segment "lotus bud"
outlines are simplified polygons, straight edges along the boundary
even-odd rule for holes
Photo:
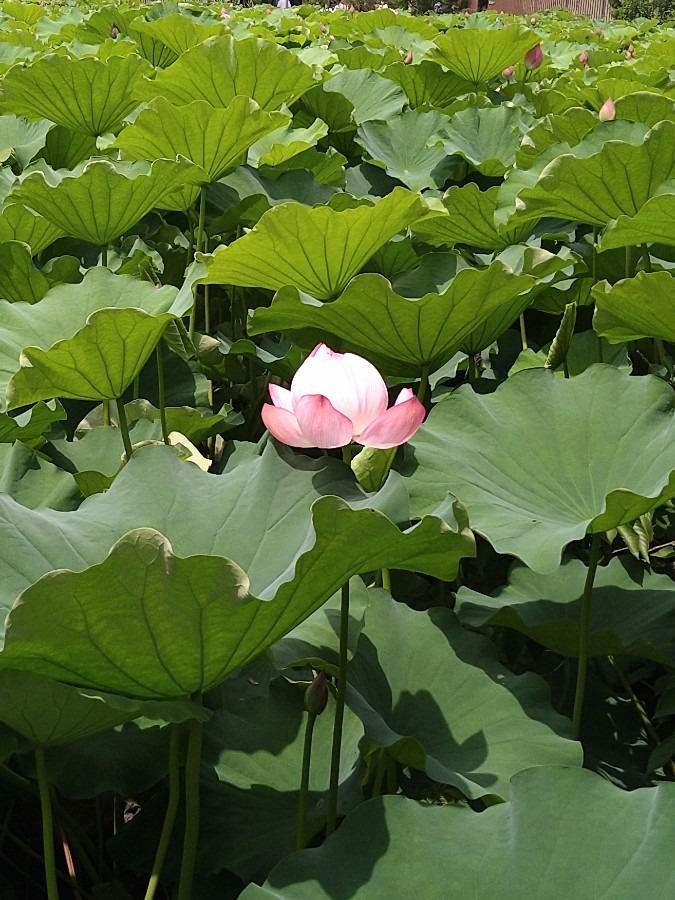
[[[404,59],[404,64],[408,65],[413,63],[413,52],[409,51],[406,55]]]
[[[515,70],[514,66],[509,66],[502,71],[501,75],[505,80],[509,80],[513,78],[515,74]]]
[[[307,688],[304,697],[304,706],[306,711],[311,715],[318,716],[325,710],[328,700],[327,674],[320,670]]]
[[[632,57],[632,55],[630,51],[626,51],[624,55],[626,59],[631,59]]]
[[[319,26],[319,28],[320,32],[325,33],[329,30],[328,29],[327,27],[324,23],[320,23]]]
[[[587,63],[589,58],[587,52],[583,51],[584,52],[580,53],[578,58],[579,60],[582,64],[586,64]]]
[[[635,49],[633,44],[630,44],[628,48],[628,52],[633,55],[634,55]]]
[[[111,28],[111,35],[112,39],[117,39],[118,35],[119,36],[120,32],[119,28],[114,24],[113,24]]]
[[[596,26],[594,30],[596,35],[600,35],[604,32],[603,31],[602,27],[598,26]]]
[[[608,98],[599,110],[599,120],[602,122],[613,121],[616,117],[616,113],[615,106],[611,98]]]
[[[532,16],[530,20],[530,24],[534,26],[535,24],[536,26],[537,21],[536,17]]]
[[[543,63],[543,52],[540,44],[538,43],[530,50],[525,54],[524,61],[525,66],[528,71],[538,68]]]
[[[224,7],[221,7],[220,12],[220,17],[223,18],[230,18],[228,10]]]

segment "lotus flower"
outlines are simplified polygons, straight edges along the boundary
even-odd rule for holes
[[[543,51],[540,44],[538,43],[525,54],[524,61],[525,66],[528,71],[534,70],[542,64],[544,56]]]
[[[501,75],[504,79],[509,80],[515,76],[515,70],[514,66],[509,66],[501,72]]]
[[[599,110],[599,120],[602,122],[613,121],[616,117],[616,113],[615,106],[611,98],[608,98]]]
[[[586,64],[588,61],[589,57],[587,51],[582,51],[584,52],[580,53],[578,58],[579,60],[582,64]]]
[[[425,415],[425,408],[409,388],[402,389],[393,406],[387,409],[388,397],[386,385],[378,371],[370,362],[355,354],[334,352],[324,344],[318,344],[299,368],[292,381],[290,391],[272,383],[269,387],[272,404],[264,404],[261,415],[265,425],[273,436],[290,446],[302,448],[316,447],[325,449],[343,447],[354,441],[378,449],[389,449],[406,442],[420,427]]]

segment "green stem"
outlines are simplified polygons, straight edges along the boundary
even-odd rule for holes
[[[102,421],[104,426],[110,426],[111,422],[110,413],[110,400],[103,400],[102,405]]]
[[[40,797],[42,825],[44,863],[48,900],[58,900],[59,896],[55,858],[52,807],[46,768],[45,756],[43,747],[37,746],[35,750],[36,770]]]
[[[528,350],[528,345],[526,329],[524,313],[521,313],[519,320],[521,340],[522,350]]]
[[[597,568],[600,558],[600,540],[601,536],[599,531],[592,536],[588,568],[582,596],[579,630],[578,660],[577,675],[572,722],[574,739],[579,739],[587,670],[591,606],[593,585]]]
[[[592,260],[592,276],[593,284],[597,283],[597,272],[598,268],[597,251],[597,240],[598,230],[597,226],[593,226],[593,237]]]
[[[384,568],[381,570],[382,576],[382,587],[390,593],[391,593],[391,572],[389,568]]]
[[[163,441],[167,446],[170,443],[168,433],[166,417],[165,382],[163,360],[161,346],[159,343],[156,349],[157,375],[158,379],[158,397],[160,416],[161,428]]]
[[[341,595],[339,649],[339,654],[336,703],[333,733],[326,833],[328,835],[332,834],[336,829],[342,733],[345,705],[347,657],[348,653],[349,611],[349,581],[342,586]]]
[[[624,276],[627,280],[631,275],[632,255],[632,248],[629,244],[625,249],[625,267]]]
[[[428,388],[429,370],[428,366],[423,366],[417,391],[417,399],[424,404]]]
[[[199,782],[203,733],[203,723],[192,719],[189,724],[187,753],[185,769],[185,826],[182,861],[178,886],[177,900],[191,900],[193,889],[193,879],[198,846],[200,811]]]
[[[107,245],[102,247],[101,254],[101,263],[103,267],[108,267],[108,249]]]
[[[169,746],[169,792],[167,806],[159,842],[157,848],[152,870],[144,900],[153,900],[158,885],[174,825],[179,804],[180,794],[180,729],[178,725],[172,723],[171,727]]]
[[[203,249],[205,228],[206,190],[204,184],[200,190],[200,197],[198,227],[195,250],[195,255]],[[193,340],[195,328],[196,314],[196,308],[197,288],[195,285],[193,297],[193,304],[190,312],[189,323],[189,338]]]
[[[140,394],[140,375],[137,375],[133,382],[133,386],[132,391],[133,391],[132,398],[134,401],[138,399]]]
[[[297,828],[295,849],[299,851],[304,849],[306,845],[306,833],[309,787],[313,733],[317,715],[308,712],[305,730],[300,790],[298,808]]]
[[[125,409],[123,398],[117,398],[116,401],[118,416],[119,427],[121,432],[127,461],[131,458],[133,451]]]
[[[641,249],[643,260],[644,270],[647,274],[652,272],[651,260],[648,248],[646,243],[641,244]]]

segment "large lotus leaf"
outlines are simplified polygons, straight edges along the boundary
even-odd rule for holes
[[[39,155],[53,169],[74,169],[81,163],[101,154],[97,147],[96,138],[90,135],[74,131],[59,125],[54,125],[47,136],[44,150]]]
[[[25,347],[21,355],[21,367],[10,380],[6,393],[8,410],[56,397],[86,400],[102,400],[120,398],[138,375],[157,345],[168,325],[175,317],[170,314],[152,316],[140,309],[101,309],[91,315],[83,328],[72,337],[56,343],[46,350],[35,347]]]
[[[537,34],[528,28],[513,24],[499,29],[453,28],[436,38],[435,43],[437,48],[435,52],[430,53],[430,57],[438,62],[476,87],[499,75],[506,67],[518,64],[529,50],[533,48],[539,41]]]
[[[48,431],[52,425],[66,418],[66,414],[61,404],[57,401],[50,403],[39,403],[30,409],[13,417],[6,413],[0,413],[0,443],[12,443],[20,441],[30,443],[38,439]]]
[[[357,132],[356,141],[362,146],[373,161],[382,165],[389,175],[404,183],[411,190],[423,190],[430,187],[442,188],[448,174],[442,164],[446,159],[447,154],[443,144],[442,131],[450,119],[435,111],[425,112],[409,109],[384,121],[371,121],[360,125]]]
[[[675,495],[675,458],[673,398],[669,388],[654,377],[633,378],[612,366],[596,365],[572,379],[558,379],[549,371],[535,369],[519,372],[490,395],[480,396],[465,386],[436,405],[411,443],[414,452],[409,485],[415,512],[430,512],[450,493],[466,505],[473,528],[485,536],[498,551],[519,557],[533,570],[544,573],[557,569],[564,546],[588,532],[601,532],[630,521]]]
[[[473,799],[488,794],[506,798],[509,792],[509,780],[516,772],[533,765],[561,764],[581,765],[580,747],[561,735],[569,732],[569,722],[551,711],[549,692],[544,682],[532,675],[514,676],[499,664],[496,652],[486,638],[467,634],[450,611],[436,609],[423,614],[387,598],[381,598],[366,611],[366,621],[354,657],[348,667],[348,704],[364,723],[366,738],[405,766],[423,770],[436,782],[452,785]]]
[[[439,546],[424,523],[408,534],[401,533],[387,518],[371,509],[355,511],[337,497],[326,497],[314,506],[312,519],[314,543],[298,560],[290,579],[282,569],[277,580],[268,588],[274,600],[262,600],[249,593],[249,577],[234,561],[218,556],[176,557],[166,537],[151,528],[138,528],[119,539],[103,562],[79,572],[60,570],[48,573],[21,595],[8,618],[5,645],[2,656],[6,665],[117,693],[151,699],[186,697],[220,683],[229,673],[243,666],[314,611],[350,576],[395,563],[402,568],[426,568],[424,561],[438,553]],[[129,632],[134,633],[134,655],[128,653]]]
[[[661,94],[644,90],[639,89],[620,97],[616,102],[615,107],[617,117],[645,123],[651,127],[663,120],[675,121],[675,102],[670,98]],[[602,94],[608,96],[605,89]],[[617,97],[619,95],[615,94],[611,96]]]
[[[34,256],[39,254],[56,240],[64,235],[62,231],[48,220],[19,204],[10,204],[0,210],[0,242],[18,241],[29,245]]]
[[[139,103],[132,95],[134,85],[149,68],[148,62],[135,55],[111,56],[105,63],[89,56],[79,59],[54,54],[40,58],[26,67],[15,67],[3,77],[0,109],[34,120],[43,118],[82,133],[97,136],[113,131]]]
[[[645,337],[659,338],[668,341],[675,341],[675,280],[669,272],[659,272],[649,273],[641,272],[636,277],[622,280],[611,286],[605,281],[595,285],[591,292],[596,305],[596,310],[593,323],[595,331],[612,343],[621,343]]]
[[[451,72],[447,72],[437,63],[424,59],[419,65],[410,65],[400,62],[388,66],[382,74],[401,86],[405,92],[412,108],[428,107],[442,109],[448,106],[459,96],[473,91],[473,85]]]
[[[644,243],[656,243],[675,246],[675,192],[660,194],[651,198],[632,216],[622,215],[608,223],[600,238],[599,249],[601,251]]]
[[[331,346],[365,355],[387,374],[418,378],[422,370],[433,371],[439,368],[459,350],[467,336],[493,312],[527,292],[536,282],[532,276],[515,274],[498,260],[485,269],[466,268],[459,271],[444,292],[427,294],[419,300],[408,299],[395,292],[388,281],[380,275],[364,274],[353,279],[339,298],[331,303],[321,303],[289,287],[279,292],[270,308],[259,308],[253,312],[249,330],[251,334],[281,330],[292,336],[295,342],[310,348],[327,333],[332,337]]]
[[[447,900],[449,884],[455,896],[488,900],[557,900],[568,895],[571,874],[574,880],[573,896],[598,900],[633,900],[642,895],[652,900],[669,897],[675,888],[675,877],[668,860],[675,833],[675,787],[668,783],[632,791],[620,791],[608,780],[584,769],[541,766],[518,773],[512,780],[511,801],[475,814],[460,806],[423,804],[402,797],[386,796],[363,803],[344,821],[337,833],[319,848],[288,856],[270,875],[264,886],[251,885],[240,895],[243,900],[369,900],[400,895],[403,866],[406,893],[429,900]]]
[[[380,247],[421,215],[425,209],[419,196],[402,188],[396,188],[393,192],[372,206],[366,205],[340,211],[323,206],[310,209],[298,203],[287,203],[270,209],[249,233],[231,244],[220,248],[211,256],[202,256],[209,269],[201,282],[263,287],[275,290],[290,284],[318,299],[334,298]]]
[[[647,133],[642,143],[637,145],[610,140],[605,143],[600,151],[587,158],[578,158],[572,154],[560,155],[543,169],[535,185],[520,192],[517,201],[519,218],[538,218],[542,216],[552,216],[580,221],[591,225],[606,226],[610,220],[623,216],[635,216],[638,211],[658,190],[664,183],[675,177],[675,155],[671,152],[675,141],[675,123],[665,121],[658,124]]]
[[[675,586],[669,577],[648,571],[632,560],[625,562],[613,557],[608,566],[598,568],[594,583],[588,643],[588,656],[630,655],[652,659],[672,667],[675,660]],[[508,585],[490,597],[462,586],[457,595],[456,611],[460,620],[471,627],[503,626],[515,629],[562,656],[575,657],[578,653],[581,598],[588,569],[580,560],[568,560],[554,573],[540,576],[517,563],[510,572]]]
[[[23,169],[32,160],[45,143],[47,133],[52,126],[52,122],[45,120],[30,122],[15,115],[2,115],[0,119],[0,158],[5,160],[11,155]]]
[[[64,234],[92,243],[106,245],[137,223],[165,197],[184,184],[198,184],[202,176],[198,168],[186,162],[162,159],[152,162],[115,162],[104,160],[94,160],[71,172],[58,171],[32,172],[9,196],[7,201],[20,203],[33,209],[62,230]]]
[[[337,94],[347,99],[353,107],[352,118],[357,125],[373,120],[386,120],[399,114],[407,102],[406,94],[395,83],[368,69],[351,70],[345,69],[323,84],[323,90],[329,94]]]
[[[180,316],[186,311],[183,305],[177,305],[177,291],[171,286],[165,286],[160,289],[130,276],[115,275],[106,268],[89,269],[80,285],[61,285],[54,288],[37,304],[0,302],[0,315],[3,325],[0,335],[0,408],[9,379],[19,370],[21,352],[27,347],[36,347],[46,350],[58,342],[71,338],[84,327],[89,316],[99,310],[106,308],[134,308],[144,310],[150,317],[169,312]]]
[[[500,189],[497,185],[483,192],[473,181],[465,185],[450,187],[443,199],[443,205],[447,211],[447,215],[428,215],[412,225],[413,232],[431,246],[453,246],[458,243],[481,249],[499,251],[528,237],[534,226],[533,222],[518,223],[513,227],[498,230],[493,219]]]
[[[22,505],[32,509],[43,507],[59,510],[72,510],[77,508],[82,500],[82,496],[72,475],[55,466],[24,444],[17,440],[14,444],[6,443],[0,444],[0,492],[12,497]]]
[[[200,22],[188,15],[177,13],[165,15],[150,21],[135,20],[129,29],[130,34],[137,40],[142,36],[146,36],[168,47],[173,52],[175,60],[185,52],[201,43],[206,39],[223,33],[223,25],[219,23]]]
[[[214,107],[227,107],[237,94],[256,100],[260,107],[268,111],[278,109],[284,104],[291,104],[317,83],[314,71],[289,50],[276,44],[253,37],[237,40],[228,34],[209,38],[186,52],[169,68],[158,73],[154,80],[144,80],[137,85],[138,96],[143,100],[162,96],[175,105],[187,104],[194,100],[205,100]]]
[[[499,177],[509,170],[515,161],[515,155],[523,135],[533,122],[532,117],[517,107],[510,107],[505,104],[495,108],[479,108],[472,106],[453,115],[445,129],[446,138],[444,142],[445,152],[449,155],[457,154],[461,156],[482,174],[491,177]]]
[[[260,138],[286,124],[289,118],[281,113],[267,113],[248,97],[236,96],[226,108],[214,108],[204,101],[195,101],[185,106],[176,107],[163,98],[158,98],[142,111],[132,124],[121,132],[114,145],[123,151],[126,158],[137,160],[152,160],[182,156],[204,170],[205,181],[213,182],[238,166],[249,147]]]
[[[51,286],[50,281],[44,273],[33,265],[31,250],[26,244],[12,240],[4,243],[0,243],[0,298],[10,302],[17,302],[24,301],[31,304],[41,300]]]

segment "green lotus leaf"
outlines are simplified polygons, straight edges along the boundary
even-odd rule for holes
[[[395,292],[388,281],[380,275],[364,274],[353,279],[338,299],[331,303],[320,303],[290,287],[279,292],[270,308],[259,308],[252,313],[248,332],[253,335],[270,331],[284,331],[300,346],[311,348],[328,333],[332,347],[365,355],[387,374],[418,378],[422,371],[436,371],[461,348],[466,337],[495,310],[527,292],[536,282],[530,275],[516,275],[498,260],[485,269],[466,268],[458,272],[447,289],[440,293],[430,293],[417,300],[408,299]]]
[[[161,159],[154,162],[115,162],[104,160],[93,160],[71,172],[48,170],[30,173],[8,197],[8,202],[21,203],[37,212],[68,235],[92,243],[105,245],[114,240],[138,222],[164,198],[182,185],[199,183],[201,174],[199,169],[186,162]]]
[[[41,300],[52,285],[46,275],[33,265],[31,249],[26,244],[15,241],[0,243],[0,297],[10,302],[24,301],[31,304]]]
[[[671,152],[675,139],[675,123],[664,121],[653,127],[639,146],[609,139],[598,152],[586,158],[578,158],[572,154],[564,154],[556,158],[543,169],[535,185],[520,192],[517,199],[518,217],[530,219],[548,215],[605,227],[610,220],[625,216],[634,216],[662,185],[675,177],[675,158]]]
[[[420,191],[430,187],[441,188],[447,177],[447,167],[442,166],[447,156],[443,143],[442,131],[450,120],[436,111],[425,112],[409,109],[384,121],[366,122],[358,127],[356,142],[362,146],[372,161],[382,166],[392,178],[396,178],[412,190]]]
[[[126,127],[116,139],[114,146],[122,150],[126,158],[134,160],[154,160],[181,156],[200,167],[204,173],[204,181],[213,182],[238,166],[249,147],[262,137],[288,122],[288,117],[281,113],[267,113],[248,97],[236,96],[225,109],[215,108],[204,101],[195,101],[185,106],[176,107],[160,96],[139,114],[132,125]]]
[[[306,128],[293,128],[290,122],[259,139],[251,148],[248,155],[248,165],[258,168],[266,166],[280,166],[309,149],[315,147],[319,140],[327,136],[329,128],[321,119],[317,119]],[[320,154],[320,158],[325,158],[325,154]]]
[[[402,188],[396,188],[393,192],[372,206],[364,206],[338,211],[325,206],[310,209],[298,203],[288,203],[269,209],[249,233],[231,244],[220,248],[210,256],[199,256],[207,265],[207,273],[200,282],[262,287],[275,290],[290,284],[318,299],[334,298],[380,247],[423,214],[424,207],[419,196]]]
[[[532,117],[518,108],[503,105],[495,108],[484,108],[470,107],[454,114],[445,129],[446,138],[444,142],[445,152],[449,155],[457,154],[461,156],[482,174],[491,177],[503,176],[515,162],[515,154],[524,134],[533,122]]]
[[[170,314],[152,316],[139,309],[101,309],[91,315],[83,328],[71,338],[58,342],[46,350],[34,347],[26,347],[21,354],[21,367],[10,380],[6,393],[8,409],[18,408],[38,401],[59,397],[86,400],[100,400],[120,398],[140,372],[154,350],[167,326],[175,317]]]
[[[538,34],[527,28],[513,24],[499,29],[453,28],[435,38],[436,50],[429,54],[431,58],[476,87],[485,83],[499,74],[508,66],[517,64],[522,61],[525,54],[539,42]]]
[[[419,65],[410,65],[400,62],[387,66],[383,73],[384,77],[396,82],[405,92],[411,107],[415,109],[423,107],[441,109],[450,105],[458,96],[469,93],[473,88],[473,84],[466,81],[452,72],[447,72],[437,63],[423,59]]]
[[[0,413],[0,443],[12,443],[19,441],[28,443],[40,438],[46,432],[57,422],[62,421],[67,417],[62,405],[57,401],[49,404],[40,402],[29,410],[15,416],[11,416],[6,413]]]
[[[31,509],[43,507],[59,510],[72,510],[77,508],[82,500],[82,496],[72,475],[55,466],[24,444],[16,440],[15,444],[4,443],[0,444],[0,492],[12,497],[19,503]]]
[[[60,125],[54,125],[47,135],[45,146],[40,155],[52,169],[74,169],[91,158],[102,155],[97,147],[96,138],[91,135],[71,130]]]
[[[615,106],[617,117],[645,123],[651,127],[663,120],[675,121],[675,103],[672,99],[661,94],[638,89],[634,92],[620,97],[616,101]]]
[[[604,339],[600,339],[593,330],[573,333],[566,357],[567,371],[570,377],[580,374],[591,366],[600,362],[611,365],[630,373],[633,367],[624,345],[612,345]],[[508,373],[509,377],[523,369],[547,367],[551,346],[549,342],[536,352],[531,348],[521,351]],[[560,378],[566,377],[563,368],[554,368],[554,374]]]
[[[528,237],[534,226],[533,222],[517,223],[513,227],[498,229],[493,219],[500,189],[497,185],[483,192],[473,181],[465,185],[451,187],[446,193],[443,199],[443,204],[448,214],[428,215],[411,226],[413,232],[425,242],[435,247],[446,246],[453,246],[458,243],[481,249],[499,251],[513,244],[519,243]]]
[[[177,305],[177,290],[169,285],[158,290],[150,283],[128,276],[115,275],[106,268],[95,268],[89,270],[80,284],[55,286],[38,304],[0,302],[0,317],[4,325],[0,336],[0,407],[9,379],[19,370],[21,353],[27,346],[46,350],[58,342],[71,338],[84,327],[90,315],[104,308],[135,308],[143,310],[152,317],[170,312],[180,316],[187,310],[181,305]]]
[[[238,94],[250,98],[267,111],[277,110],[284,104],[291,104],[317,83],[315,73],[292,52],[276,44],[253,37],[235,40],[230,34],[209,38],[197,46],[188,50],[168,69],[159,72],[152,82],[146,79],[138,83],[136,90],[140,99],[147,100],[160,96],[176,106],[187,104],[195,100],[203,100],[217,108],[227,107]]]
[[[675,280],[669,272],[659,272],[649,273],[641,272],[636,277],[622,280],[611,286],[605,281],[595,285],[591,293],[596,305],[593,327],[597,333],[613,343],[625,342],[645,337],[659,338],[668,341],[675,341]]]
[[[58,239],[63,236],[63,231],[43,217],[19,204],[10,204],[0,210],[0,243],[17,241],[30,246],[32,254],[36,256]]]
[[[134,85],[149,68],[148,62],[135,55],[111,56],[105,63],[89,56],[79,59],[53,54],[35,60],[26,67],[15,67],[3,77],[0,109],[32,120],[45,119],[76,131],[96,137],[115,130],[123,120],[139,103],[131,96]]]
[[[563,547],[589,532],[601,532],[631,521],[675,496],[674,402],[668,387],[654,377],[634,378],[610,365],[594,365],[573,379],[558,379],[548,370],[535,369],[519,372],[490,395],[481,396],[464,386],[435,406],[410,445],[413,450],[409,482],[414,512],[426,514],[443,502],[448,492],[466,506],[473,527],[493,544],[497,551],[517,556],[536,572],[552,572],[558,567]],[[650,447],[649,458],[642,452],[645,445]]]
[[[143,19],[136,19],[129,27],[130,34],[140,43],[140,39],[147,37],[164,45],[171,50],[175,59],[207,39],[223,33],[223,25],[219,23],[200,22],[190,16],[179,13],[175,13],[147,21]],[[162,60],[164,66],[166,61]]]
[[[632,560],[625,563],[614,557],[607,566],[598,568],[594,584],[588,643],[588,656],[630,655],[653,660],[672,667],[675,660],[675,608],[673,604],[674,585],[670,578],[647,571]],[[581,561],[575,559],[564,562],[556,572],[541,576],[516,563],[511,571],[508,585],[490,596],[462,587],[458,592],[456,610],[459,620],[472,628],[503,626],[515,629],[562,656],[575,658],[578,654],[581,598],[588,569]]]
[[[212,476],[182,462],[170,447],[149,446],[136,450],[106,493],[93,496],[76,511],[64,513],[41,510],[35,513],[0,494],[0,607],[9,611],[18,595],[52,569],[79,571],[101,564],[115,542],[133,529],[148,528],[165,533],[177,556],[192,558],[176,562],[187,571],[197,567],[196,556],[211,568],[225,565],[226,571],[245,569],[252,592],[262,600],[240,601],[237,612],[224,597],[223,602],[234,616],[253,617],[249,637],[231,623],[228,639],[233,669],[242,666],[264,648],[283,636],[332,596],[349,576],[388,564],[434,574],[447,580],[454,579],[460,557],[474,554],[473,538],[464,520],[449,526],[433,517],[402,533],[385,515],[407,524],[409,515],[407,495],[400,479],[392,477],[379,494],[366,495],[358,489],[348,469],[334,460],[302,460],[294,465],[282,460],[270,444],[261,457],[245,445],[243,458],[221,476]],[[117,626],[126,632],[127,657],[129,628],[120,619]],[[208,589],[218,594],[218,582],[213,582]],[[134,663],[146,665],[139,652]],[[212,510],[208,517],[201,515],[204,508]],[[156,548],[155,536],[147,539]],[[105,565],[117,566],[114,558]],[[344,494],[348,502],[333,495]]]
[[[391,81],[372,71],[363,69],[354,71],[345,69],[325,82],[322,86],[323,91],[330,95],[337,94],[345,98],[353,107],[352,118],[356,126],[372,120],[386,120],[400,113],[407,102],[406,96],[402,89]]]
[[[568,881],[573,860],[576,896],[611,900],[631,900],[646,890],[651,897],[667,896],[672,888],[672,871],[666,860],[674,837],[675,788],[669,783],[628,791],[619,790],[608,780],[582,768],[536,766],[516,774],[511,782],[511,802],[492,806],[480,814],[472,814],[460,805],[423,804],[400,796],[387,796],[367,801],[349,815],[336,834],[319,848],[289,856],[274,869],[262,887],[251,883],[240,896],[244,900],[324,900],[341,896],[359,900],[397,895],[401,887],[401,860],[405,860],[406,891],[425,900],[445,900],[450,883],[456,895],[491,900],[522,900],[525,896],[544,900],[560,900],[561,886]],[[635,833],[640,835],[640,853],[635,853]]]
[[[422,614],[384,596],[368,608],[355,655],[348,665],[348,704],[363,721],[366,739],[404,766],[425,771],[433,781],[451,785],[472,799],[489,794],[507,799],[510,778],[525,767],[545,765],[581,766],[581,748],[569,739],[569,721],[551,711],[548,687],[538,676],[515,676],[498,662],[496,652],[485,637],[467,634],[450,611],[438,609]]]
[[[50,121],[42,120],[35,122],[30,122],[15,115],[1,115],[0,120],[0,152],[11,151],[11,155],[23,169],[32,160],[45,143],[47,133],[52,126]]]
[[[622,215],[608,223],[600,238],[598,248],[600,252],[619,247],[632,246],[643,243],[656,243],[675,246],[675,192],[659,194],[647,200],[634,215]]]

